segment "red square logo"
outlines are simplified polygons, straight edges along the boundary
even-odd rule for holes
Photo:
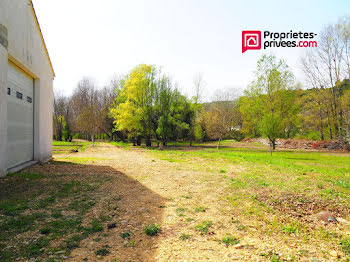
[[[257,50],[261,49],[261,31],[242,31],[242,53],[250,49],[251,50]]]

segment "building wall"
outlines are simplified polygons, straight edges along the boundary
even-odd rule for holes
[[[4,109],[7,108],[6,98],[7,86],[7,64],[9,59],[35,78],[35,83],[34,90],[35,94],[34,99],[34,160],[44,162],[51,158],[52,152],[52,112],[53,90],[53,80],[54,76],[47,56],[45,47],[40,35],[32,9],[30,5],[31,1],[25,0],[0,0],[0,26],[7,28],[8,47],[6,53],[6,49],[0,45],[0,147],[0,176],[6,169],[4,166],[5,158],[6,146],[4,140],[4,129],[7,133],[7,113],[4,117]]]
[[[7,44],[6,46],[7,38],[7,32],[6,28],[0,25],[0,177],[6,176],[7,166],[7,108],[7,101],[6,97],[7,95],[7,77],[8,67]]]

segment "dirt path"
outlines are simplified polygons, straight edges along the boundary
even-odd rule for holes
[[[211,172],[204,160],[198,160],[201,167],[200,171],[189,164],[180,162],[172,162],[158,159],[141,149],[135,150],[128,150],[104,144],[94,148],[89,147],[83,152],[55,156],[58,161],[68,161],[69,157],[88,159],[88,163],[77,166],[69,163],[56,165],[33,166],[32,171],[56,173],[63,173],[67,172],[82,175],[89,173],[109,175],[114,179],[109,183],[102,185],[101,199],[91,215],[96,216],[103,214],[111,219],[117,226],[100,235],[102,240],[98,242],[88,239],[83,240],[80,248],[74,250],[69,258],[70,261],[93,261],[97,260],[95,253],[97,249],[107,245],[111,252],[108,256],[104,257],[105,261],[267,261],[266,257],[261,256],[261,253],[267,253],[271,250],[278,251],[280,256],[287,257],[290,250],[298,248],[298,243],[286,247],[278,236],[265,236],[259,233],[259,223],[240,220],[239,213],[229,203],[227,197],[232,191],[229,186],[227,177],[234,176],[236,171],[241,172],[243,168],[232,165],[227,173],[223,174]],[[161,232],[158,236],[150,237],[144,233],[144,227],[151,223],[158,223],[161,227]],[[197,225],[204,221],[210,221],[214,224],[208,229],[208,234],[202,234],[195,229]],[[227,235],[231,235],[239,240],[239,244],[227,247],[220,241]],[[122,239],[120,234],[127,231],[132,233],[130,239]],[[181,234],[187,240],[180,239]]]
[[[104,165],[108,165],[134,179],[162,198],[160,202],[151,204],[145,203],[146,208],[152,221],[152,214],[161,212],[162,214],[158,221],[154,217],[152,222],[159,223],[162,229],[162,233],[157,238],[153,246],[155,250],[154,257],[142,257],[149,250],[137,250],[142,254],[136,254],[137,260],[164,261],[229,261],[236,260],[247,261],[247,259],[259,260],[259,258],[248,251],[243,251],[231,248],[229,249],[215,240],[220,239],[227,233],[232,232],[227,228],[223,228],[231,218],[225,195],[228,184],[223,179],[222,175],[194,171],[190,166],[186,166],[180,163],[175,163],[154,158],[142,150],[126,150],[104,145],[104,148],[100,147],[85,151],[80,155],[85,157],[108,158],[108,160],[102,161]],[[203,236],[194,230],[196,224],[209,219],[214,224],[210,230],[210,235]],[[130,214],[122,218],[131,222],[135,218],[133,212],[139,210],[132,205],[126,207]],[[181,234],[191,235],[190,239],[185,241],[180,239]],[[206,207],[205,212],[194,212],[195,207]],[[134,249],[129,249],[128,253],[133,257]],[[165,206],[160,211],[158,206]],[[142,233],[143,238],[149,238]],[[118,233],[116,239],[120,238]],[[118,191],[118,187],[113,190]],[[131,225],[130,230],[133,230]]]

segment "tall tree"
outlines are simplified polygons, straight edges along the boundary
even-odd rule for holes
[[[284,60],[279,60],[273,55],[263,55],[257,64],[257,69],[255,73],[255,79],[250,85],[246,93],[247,98],[241,99],[240,103],[243,121],[243,130],[245,129],[244,125],[249,125],[248,129],[258,130],[268,138],[273,149],[275,149],[276,143],[276,138],[286,131],[290,124],[288,120],[294,113],[295,92],[296,86],[293,74]],[[251,113],[244,113],[248,110]]]
[[[118,130],[124,130],[128,131],[130,138],[135,142],[140,135],[144,137],[146,142],[146,146],[151,146],[151,140],[154,131],[153,126],[153,116],[154,112],[153,108],[155,95],[154,97],[156,84],[155,81],[155,70],[154,66],[142,64],[132,70],[126,79],[123,88],[120,93],[121,101],[116,107],[111,109],[111,113],[115,120],[116,125]]]
[[[97,91],[95,83],[91,79],[87,78],[83,78],[78,84],[77,88],[74,91],[71,99],[72,103],[73,112],[77,128],[82,131],[85,132],[91,136],[93,146],[94,146],[95,136],[98,132],[101,123],[103,112],[103,108],[99,99],[98,91]]]

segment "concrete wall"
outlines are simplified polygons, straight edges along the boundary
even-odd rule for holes
[[[7,43],[6,45],[7,39],[7,31],[5,27],[0,24],[0,177],[5,176],[7,172],[7,80],[8,66]]]
[[[43,162],[51,158],[52,152],[52,112],[53,90],[53,80],[54,76],[46,53],[44,44],[39,31],[30,5],[31,1],[25,0],[0,0],[0,24],[7,28],[8,36],[8,57],[6,50],[0,46],[0,90],[1,94],[0,99],[1,104],[0,109],[0,170],[5,157],[2,132],[6,124],[6,133],[7,131],[7,123],[3,121],[3,107],[5,107],[3,102],[7,88],[7,66],[8,58],[23,69],[32,75],[35,79],[34,93],[35,91],[34,102],[34,159]]]

